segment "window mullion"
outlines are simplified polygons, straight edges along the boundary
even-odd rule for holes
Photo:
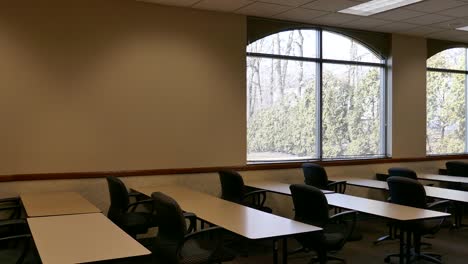
[[[323,81],[322,83],[323,75],[323,60],[322,62],[323,57],[322,36],[322,31],[321,29],[317,31],[317,53],[320,60],[317,64],[316,70],[317,72],[317,77],[316,84],[317,90],[316,94],[317,106],[316,117],[317,123],[316,128],[317,142],[316,146],[317,148],[317,152],[319,160],[323,160],[323,137],[322,120],[323,116],[322,114],[323,106],[322,99]]]

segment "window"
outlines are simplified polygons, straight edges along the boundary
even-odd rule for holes
[[[247,45],[247,161],[255,162],[293,161],[327,159],[351,159],[381,157],[385,157],[385,88],[385,61],[369,49],[355,40],[339,34],[321,30],[304,29],[286,31],[268,36]]]
[[[467,153],[466,117],[466,99],[467,83],[466,81],[468,73],[467,64],[467,48],[453,48],[441,52],[433,56],[427,60],[427,130],[426,151],[428,155],[454,154]]]

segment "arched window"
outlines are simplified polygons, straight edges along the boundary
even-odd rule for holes
[[[434,55],[427,60],[427,131],[426,150],[428,155],[452,154],[467,153],[466,114],[466,98],[468,69],[467,64],[467,48],[453,48],[438,53]]]
[[[247,46],[247,161],[252,162],[311,160],[322,159],[345,159],[381,157],[385,156],[385,61],[359,42],[343,35],[328,31],[309,29],[300,29],[277,33],[256,41]]]

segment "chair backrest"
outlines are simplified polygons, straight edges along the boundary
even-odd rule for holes
[[[153,257],[162,262],[155,262],[160,263],[174,264],[179,263],[179,258],[178,251],[180,246],[183,242],[187,231],[187,228],[182,209],[174,199],[160,192],[156,192],[151,195],[153,202],[153,207],[158,216],[158,232],[156,237],[154,240],[153,251]]]
[[[327,173],[323,167],[317,164],[311,163],[303,163],[302,168],[305,180],[305,184],[316,187],[320,189],[327,189],[328,179]]]
[[[113,176],[109,176],[105,178],[107,180],[110,197],[110,206],[108,212],[108,218],[113,221],[117,221],[120,216],[126,212],[129,204],[129,198],[128,191],[125,185],[121,180]]]
[[[426,193],[423,185],[419,181],[412,179],[404,177],[398,176],[392,176],[387,179],[389,189],[391,202],[398,204],[403,205],[420,208],[426,208]]]
[[[291,184],[290,188],[294,206],[295,214],[294,219],[300,222],[306,223],[321,227],[324,227],[327,223],[329,219],[329,209],[327,200],[325,196],[320,189],[316,188],[317,187],[301,184]]]
[[[221,198],[233,202],[240,203],[244,195],[245,189],[244,182],[242,176],[238,172],[230,170],[224,170],[218,172],[221,185],[221,192],[222,190]]]
[[[405,168],[393,167],[394,168],[389,168],[388,171],[389,176],[399,176],[408,178],[412,179],[417,180],[417,176],[416,172],[410,169]]]
[[[460,161],[448,161],[450,162],[446,162],[447,174],[453,176],[459,176],[468,177],[468,163]]]

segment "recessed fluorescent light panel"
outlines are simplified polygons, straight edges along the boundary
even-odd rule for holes
[[[462,27],[456,28],[457,30],[468,31],[468,26],[466,26]]]
[[[337,12],[356,15],[363,16],[368,16],[379,13],[398,8],[404,6],[423,1],[424,0],[374,0],[364,3],[342,10]]]

